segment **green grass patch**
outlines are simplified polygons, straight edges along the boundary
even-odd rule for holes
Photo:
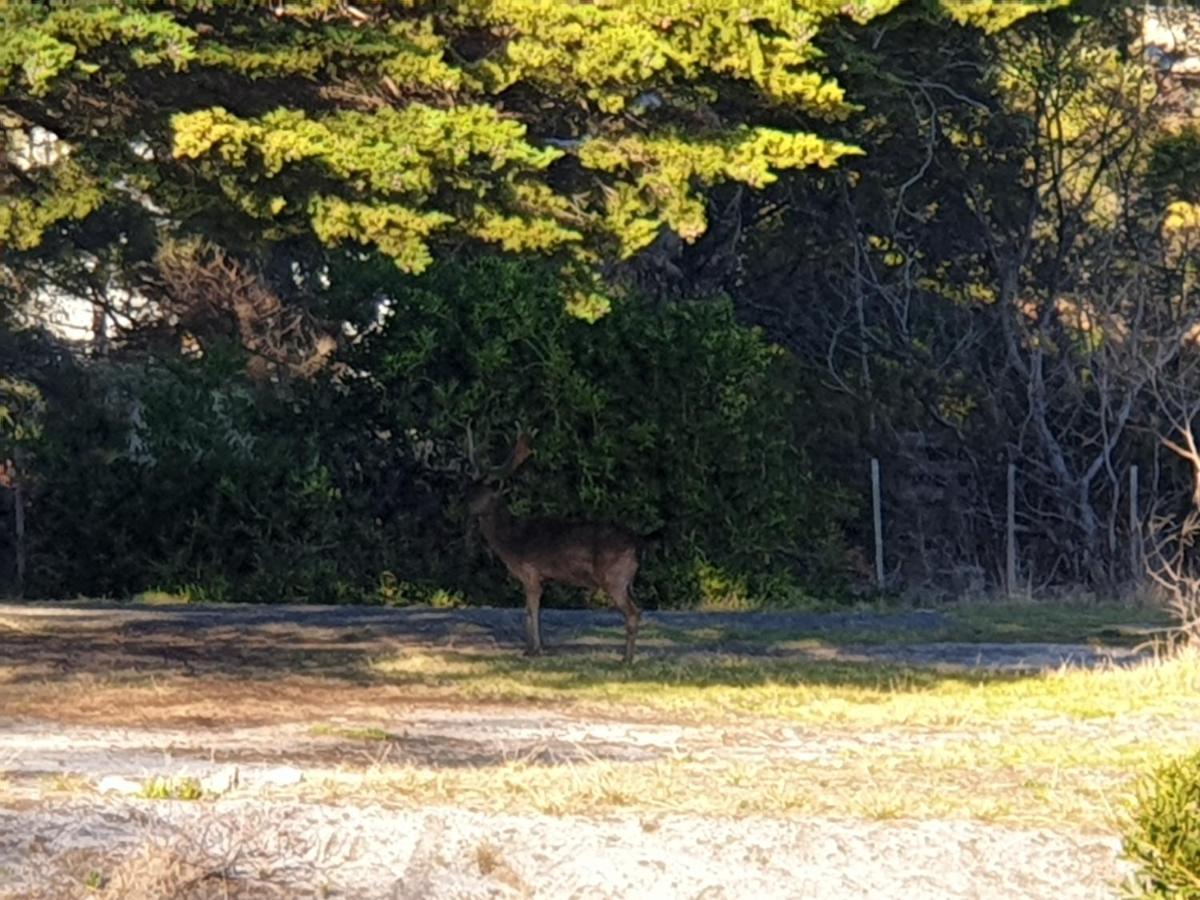
[[[1031,602],[1018,602],[961,604],[948,614],[953,623],[947,631],[951,636],[940,639],[970,641],[1084,643],[1099,642],[1122,645],[1134,645],[1145,641],[1149,635],[1142,629],[1167,629],[1171,624],[1171,618],[1161,609],[1113,603],[1081,606]]]
[[[182,592],[174,592],[158,590],[148,590],[133,596],[130,601],[136,605],[151,606],[174,606],[191,604],[195,602],[190,593]]]
[[[1171,624],[1169,617],[1160,610],[1113,603],[1079,606],[1034,602],[1008,602],[1000,603],[964,603],[933,613],[941,622],[933,627],[907,627],[902,612],[867,617],[862,627],[822,628],[759,628],[749,624],[682,627],[647,621],[639,631],[639,639],[645,646],[708,647],[770,647],[785,649],[843,644],[903,644],[941,642],[994,643],[1071,643],[1128,646],[1139,644]],[[623,628],[616,625],[590,629],[583,633],[582,642],[623,639]]]
[[[559,656],[530,659],[500,653],[420,652],[374,661],[375,674],[421,694],[475,701],[514,702],[532,701],[587,706],[615,706],[705,718],[739,715],[775,717],[808,723],[862,726],[901,725],[939,726],[1037,720],[1051,715],[1083,720],[1132,714],[1200,717],[1200,654],[1189,653],[1161,663],[1098,671],[1063,669],[1036,675],[982,672],[948,675],[930,670],[879,665],[735,656],[692,655],[641,659],[626,668],[608,654]]]
[[[348,740],[371,742],[379,742],[393,740],[399,740],[398,736],[379,728],[373,727],[354,727],[334,725],[322,723],[313,726],[308,730],[311,735],[321,737],[335,737]]]
[[[650,761],[590,760],[563,765],[513,760],[479,767],[403,765],[333,773],[314,787],[322,794],[377,798],[411,805],[450,804],[488,811],[530,810],[553,815],[584,815],[628,811],[721,816],[851,816],[877,820],[966,818],[1010,825],[1112,831],[1139,775],[1194,745],[1200,713],[1200,660],[1194,655],[1124,670],[1094,672],[1067,670],[1031,677],[944,678],[928,672],[906,671],[882,675],[869,667],[738,664],[730,660],[648,661],[627,672],[605,659],[528,660],[423,654],[377,665],[403,684],[405,696],[449,701],[537,702],[578,713],[597,712],[628,722],[699,718],[712,726],[713,747],[694,737]]]
[[[200,800],[203,796],[203,790],[198,780],[190,777],[184,777],[174,778],[162,776],[155,776],[144,781],[138,796],[147,799],[172,800]]]
[[[923,669],[789,659],[697,654],[641,659],[624,668],[607,653],[527,659],[505,654],[421,653],[375,661],[374,672],[404,686],[405,695],[463,702],[536,703],[636,720],[699,721],[732,735],[791,727],[795,749],[809,748],[819,756],[800,765],[789,751],[754,758],[684,753],[659,762],[530,767],[508,764],[469,771],[389,770],[370,784],[388,796],[418,802],[453,802],[481,808],[525,807],[552,814],[597,812],[630,808],[714,815],[826,815],[918,819],[963,817],[992,822],[1055,828],[1070,826],[1110,832],[1139,775],[1194,745],[1200,728],[1200,652],[1192,651],[1130,667],[1093,670],[1063,668],[1034,675],[977,672],[953,676]]]

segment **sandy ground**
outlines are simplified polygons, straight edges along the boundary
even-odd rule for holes
[[[210,673],[280,671],[302,659],[318,673],[357,654],[409,647],[504,647],[519,640],[519,618],[513,610],[171,609],[124,610],[0,605],[0,666],[10,666],[8,680],[0,682],[0,898],[35,897],[662,897],[1098,898],[1115,896],[1125,872],[1115,835],[1078,833],[1068,828],[1015,828],[967,820],[909,821],[803,816],[717,818],[633,808],[595,817],[473,810],[355,794],[334,797],[315,786],[399,766],[438,772],[519,761],[545,766],[628,765],[686,756],[720,762],[764,760],[804,767],[840,766],[847,750],[872,743],[930,745],[959,738],[952,729],[927,734],[843,731],[746,720],[718,726],[489,705],[405,703],[402,696],[364,688],[339,705],[335,694],[273,700],[251,715],[243,698],[229,698],[230,712],[176,722],[150,708],[109,711],[103,722],[67,697],[57,715],[20,711],[17,692],[120,670],[199,679]],[[926,643],[789,649],[830,658],[1023,669],[1130,659],[1130,652],[1069,645],[965,645]],[[838,632],[868,626],[934,631],[938,623],[926,613],[901,618],[737,616],[728,620],[739,628]],[[544,631],[559,653],[618,646],[611,614],[550,611]],[[323,723],[356,722],[356,703],[367,704],[386,741],[363,741],[311,727],[315,710]],[[145,799],[136,793],[153,777],[197,779],[207,796],[195,801]],[[658,613],[646,618],[664,628],[727,627],[714,617]],[[683,652],[669,642],[647,642],[649,654]],[[727,640],[719,646],[687,645],[686,652],[730,651]],[[736,652],[783,652],[768,643]]]
[[[62,864],[74,853],[103,844],[108,855],[170,854],[201,870],[211,870],[217,860],[241,885],[242,896],[338,896],[368,898],[581,897],[743,898],[1092,898],[1113,896],[1108,882],[1118,877],[1115,839],[996,827],[970,822],[876,822],[848,820],[713,819],[681,816],[580,818],[565,816],[483,814],[448,808],[398,810],[372,805],[354,807],[231,799],[210,804],[111,802],[102,806],[77,800],[29,811],[0,810],[0,847],[9,883],[20,886],[7,896],[89,896]]]

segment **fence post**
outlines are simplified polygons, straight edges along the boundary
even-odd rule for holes
[[[1141,537],[1139,503],[1139,473],[1138,466],[1135,464],[1130,466],[1129,475],[1129,545],[1131,573],[1131,579],[1138,579],[1141,559]]]
[[[870,462],[872,486],[873,519],[875,551],[875,572],[877,585],[881,590],[885,585],[883,549],[881,498],[881,486],[879,460],[873,457]]]
[[[14,510],[15,553],[16,561],[16,597],[24,597],[26,567],[25,524],[25,508],[21,476],[19,455],[13,462],[12,494]]]
[[[1015,523],[1015,491],[1016,467],[1014,463],[1009,463],[1007,467],[1007,497],[1006,520],[1006,593],[1010,598],[1015,595],[1016,585],[1016,546]]]

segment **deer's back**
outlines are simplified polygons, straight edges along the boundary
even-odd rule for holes
[[[556,519],[536,518],[514,522],[498,550],[508,567],[520,580],[535,574],[543,580],[560,582],[587,588],[600,588],[616,582],[631,583],[638,566],[637,553],[638,541],[633,533],[619,526],[606,523],[575,522]]]

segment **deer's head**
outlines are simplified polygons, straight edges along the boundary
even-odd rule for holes
[[[467,496],[467,504],[470,515],[478,517],[489,515],[495,512],[503,501],[499,489],[495,486],[482,482],[477,482],[470,490]]]
[[[470,434],[468,434],[468,455],[475,479],[467,494],[467,505],[469,513],[472,517],[484,517],[492,515],[503,507],[503,499],[500,486],[503,480],[511,476],[532,454],[531,438],[528,433],[520,432],[507,461],[500,466],[485,473],[479,463],[475,453]]]

